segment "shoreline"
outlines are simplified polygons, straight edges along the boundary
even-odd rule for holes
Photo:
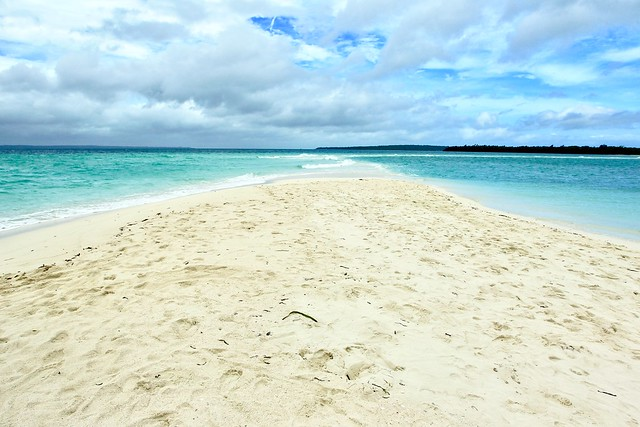
[[[274,185],[282,185],[318,181],[383,180],[412,183],[428,187],[475,209],[567,232],[640,250],[640,240],[585,230],[574,224],[527,216],[492,208],[434,183],[425,182],[425,179],[393,174],[383,177],[355,177],[348,174],[344,176],[337,175],[329,177],[321,173],[307,173],[305,177],[289,178],[273,178],[260,183],[252,183],[231,187],[227,187],[164,199],[110,210],[51,220],[8,230],[0,231],[0,261],[4,267],[36,268],[67,256],[73,256],[85,246],[91,246],[93,238],[101,242],[117,233],[118,229],[141,217],[150,217],[164,210],[184,207],[197,204],[218,193],[235,191],[240,189]],[[33,258],[31,246],[35,246],[40,253]],[[71,242],[66,236],[72,236]]]
[[[537,215],[535,210],[525,213],[518,213],[516,208],[509,209],[509,206],[503,207],[493,207],[489,204],[482,201],[483,197],[473,197],[471,194],[473,187],[467,187],[463,184],[458,184],[452,185],[445,181],[430,179],[423,179],[419,182],[456,197],[466,200],[477,205],[483,209],[501,213],[516,218],[535,221],[550,226],[587,235],[598,238],[611,239],[620,242],[629,242],[632,244],[640,244],[640,229],[614,227],[597,223],[589,223],[549,217],[550,216]]]
[[[525,200],[519,205],[530,206],[529,210],[523,210],[513,203],[492,201],[509,198],[498,191],[495,195],[490,191],[485,194],[482,189],[476,189],[473,184],[467,184],[453,180],[415,176],[392,171],[377,163],[361,163],[354,169],[342,170],[344,159],[339,163],[331,165],[318,164],[293,172],[256,175],[249,173],[214,181],[207,184],[191,184],[185,187],[169,188],[159,192],[126,196],[107,201],[97,201],[93,204],[70,207],[61,210],[66,216],[56,218],[52,211],[25,215],[19,217],[22,224],[16,227],[7,223],[2,225],[10,228],[0,230],[0,239],[56,224],[117,211],[151,204],[169,202],[176,199],[229,189],[282,182],[302,180],[375,178],[417,182],[433,187],[480,205],[485,209],[495,210],[514,217],[525,218],[590,235],[597,235],[619,241],[640,242],[640,230],[631,223],[625,224],[604,221],[598,216],[588,219],[559,210],[557,214],[544,211],[550,207],[543,205],[538,206]],[[32,224],[36,216],[41,218]],[[484,195],[475,197],[478,192]],[[49,219],[43,219],[47,216],[54,216]]]
[[[485,205],[478,201],[449,189],[436,183],[423,181],[425,180],[413,181],[409,180],[408,182],[415,182],[424,185],[455,199],[459,201],[484,211],[490,212],[497,215],[537,224],[541,226],[558,229],[568,233],[579,235],[606,242],[614,242],[614,243],[627,246],[636,250],[640,250],[640,240],[622,236],[589,230],[585,228],[581,228],[580,224],[538,217],[519,214],[506,210],[498,209]]]
[[[417,182],[373,179],[343,179],[287,182],[220,191],[85,219],[84,223],[60,224],[54,240],[23,240],[24,256],[43,266],[16,272],[3,263],[0,286],[4,307],[0,314],[0,422],[7,426],[46,422],[57,424],[285,424],[337,425],[383,423],[413,425],[523,424],[632,425],[639,421],[640,401],[639,305],[640,250],[491,211]],[[47,253],[30,252],[37,245],[48,246]],[[15,259],[14,267],[29,260]]]
[[[219,179],[203,184],[168,188],[160,192],[122,195],[114,200],[103,200],[87,205],[81,205],[70,208],[71,214],[61,217],[55,217],[0,230],[0,239],[17,234],[70,221],[78,220],[95,215],[101,215],[121,210],[134,209],[141,206],[166,203],[184,198],[222,191],[289,181],[325,179],[356,179],[360,178],[403,179],[403,176],[389,171],[375,164],[365,164],[354,170],[342,170],[338,167],[302,169],[292,173],[272,173],[264,175],[257,175],[249,173]]]

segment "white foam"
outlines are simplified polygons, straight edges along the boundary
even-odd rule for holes
[[[372,163],[358,162],[348,159],[333,163],[305,164],[298,169],[282,174],[258,175],[251,173],[212,182],[205,182],[157,193],[146,193],[136,194],[120,198],[116,200],[91,203],[30,213],[9,218],[0,218],[0,235],[22,228],[36,226],[56,221],[67,220],[89,215],[135,206],[164,201],[186,196],[220,190],[261,184],[290,179],[305,179],[339,177],[380,177],[399,176],[392,173],[382,165]],[[304,154],[305,158],[322,159],[326,160],[341,159],[335,156],[318,156]]]
[[[306,153],[301,153],[303,154],[289,155],[278,155],[258,156],[258,158],[263,159],[293,159],[314,160],[339,160],[340,157],[333,155],[310,154]]]
[[[318,169],[337,168],[346,167],[355,165],[355,161],[347,159],[336,163],[331,163],[309,164],[305,164],[301,166],[304,169]]]
[[[158,202],[196,194],[225,189],[262,184],[278,178],[278,175],[261,176],[253,174],[246,174],[219,181],[180,188],[161,193],[139,194],[124,197],[117,200],[92,203],[71,207],[54,209],[27,214],[12,218],[0,218],[0,232],[7,231],[54,221],[68,219],[135,206]]]

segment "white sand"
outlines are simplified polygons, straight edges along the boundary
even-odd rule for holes
[[[47,425],[246,425],[639,425],[640,416],[640,249],[636,243],[621,244],[499,214],[418,184],[383,180],[347,180],[291,183],[230,190],[87,218],[0,240],[0,426]]]

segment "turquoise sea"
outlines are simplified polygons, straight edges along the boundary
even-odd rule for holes
[[[195,193],[294,178],[331,177],[397,177],[414,179],[441,187],[495,209],[536,218],[606,235],[640,240],[640,156],[599,156],[382,151],[244,150],[214,150],[123,148],[8,147],[0,147],[0,233],[16,232],[27,226]]]

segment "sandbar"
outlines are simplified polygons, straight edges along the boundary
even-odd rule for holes
[[[0,426],[55,425],[639,425],[640,419],[640,250],[636,243],[615,241],[493,211],[420,183],[383,179],[338,179],[287,182],[220,191],[78,219],[0,239]]]

